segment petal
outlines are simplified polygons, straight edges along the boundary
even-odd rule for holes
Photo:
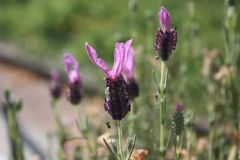
[[[59,79],[59,74],[57,70],[56,69],[52,69],[50,74],[51,80],[56,81],[60,80]]]
[[[166,8],[162,7],[159,13],[159,18],[161,27],[164,32],[168,30],[170,30],[171,24],[171,18],[169,13]]]
[[[80,77],[79,72],[78,72],[74,70],[72,70],[71,72],[70,70],[69,77],[69,81],[72,83],[76,83],[80,82]]]
[[[64,61],[66,73],[67,71],[68,75],[70,71],[74,69],[74,70],[78,70],[78,64],[74,57],[69,53],[64,53],[63,59]]]
[[[108,67],[105,62],[101,59],[97,57],[97,54],[94,48],[92,47],[87,43],[86,42],[85,46],[87,53],[92,62],[99,68],[109,77],[110,77],[110,71]]]
[[[124,49],[123,62],[121,63],[125,64],[127,61],[129,51],[130,47],[131,49],[132,39],[128,40],[124,45]]]
[[[123,66],[124,66],[127,60],[128,56],[127,57],[129,49],[132,43],[132,39],[129,40],[125,43],[120,43],[116,42],[115,47],[114,59],[114,63],[113,67],[111,71],[111,75],[113,79],[121,74]]]
[[[132,79],[133,77],[134,72],[135,68],[135,62],[134,51],[132,47],[130,47],[128,54],[127,61],[123,67],[123,71],[127,78],[128,79]]]
[[[66,72],[68,75],[70,81],[73,82],[72,74],[74,71],[75,76],[73,77],[79,77],[76,79],[77,78],[73,78],[76,80],[80,80],[79,67],[77,60],[69,53],[65,53],[63,58],[64,60],[65,68]]]
[[[121,74],[122,68],[122,64],[123,56],[124,48],[122,43],[117,43],[115,44],[114,59],[114,63],[110,74],[112,79],[113,79],[117,77]]]

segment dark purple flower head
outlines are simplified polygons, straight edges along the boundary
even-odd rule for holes
[[[176,112],[181,112],[183,109],[184,108],[182,104],[181,103],[177,103],[175,108]]]
[[[68,76],[67,91],[67,98],[72,104],[76,105],[80,103],[82,97],[81,90],[81,79],[79,71],[79,67],[78,63],[74,57],[69,53],[65,53],[63,57],[64,62],[65,66],[65,70]]]
[[[139,96],[139,85],[137,81],[133,78],[126,81],[126,88],[128,95],[129,99],[132,100],[137,97]]]
[[[139,95],[139,86],[137,82],[134,77],[135,66],[135,62],[134,51],[132,47],[129,49],[127,61],[123,67],[123,72],[126,77],[126,89],[130,100],[132,100]]]
[[[97,54],[94,48],[92,47],[87,43],[86,44],[86,51],[92,62],[106,74],[105,83],[106,83],[105,94],[105,101],[104,105],[105,111],[107,111],[111,116],[113,120],[120,120],[125,117],[126,114],[130,111],[131,105],[129,101],[128,96],[126,89],[126,83],[121,73],[122,73],[124,67],[127,61],[129,51],[131,47],[132,41],[133,40],[129,40],[125,43],[116,43],[115,45],[114,62],[112,69],[112,70],[109,69],[105,62],[101,59],[97,57]]]
[[[105,101],[104,105],[105,111],[107,111],[111,116],[113,120],[120,120],[126,116],[126,115],[130,110],[131,109],[131,105],[129,101],[128,96],[126,89],[126,83],[121,75],[117,78],[117,79],[113,81],[109,78],[107,77],[105,80],[105,86],[106,84],[105,93]]]
[[[171,28],[171,20],[169,12],[163,7],[162,7],[159,13],[159,17],[161,28],[157,31],[155,43],[155,51],[158,53],[157,58],[161,58],[164,61],[168,60],[168,59],[172,52],[172,50],[175,50],[177,41],[177,33],[176,28]]]
[[[57,70],[56,69],[52,69],[51,72],[50,77],[51,75],[50,79],[51,77],[50,84],[50,90],[51,94],[54,99],[58,99],[61,95],[62,91],[62,86],[60,80],[59,74]]]
[[[94,48],[92,47],[87,43],[85,45],[87,53],[92,62],[105,73],[107,77],[113,80],[120,76],[123,68],[127,60],[129,50],[132,43],[132,41],[131,39],[124,43],[118,43],[118,41],[115,45],[114,59],[114,63],[112,69],[113,70],[110,70],[106,63],[101,59],[97,57],[97,54]]]

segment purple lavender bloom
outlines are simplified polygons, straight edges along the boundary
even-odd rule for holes
[[[113,70],[110,70],[105,62],[101,59],[97,57],[97,54],[94,48],[92,47],[87,43],[85,45],[87,53],[92,62],[106,74],[105,82],[106,86],[105,91],[105,101],[104,105],[105,111],[106,111],[110,114],[114,121],[115,120],[120,120],[129,112],[131,107],[126,89],[126,83],[123,78],[121,73],[125,64],[127,61],[129,50],[131,48],[132,40],[129,40],[125,43],[118,43],[118,41],[115,45],[114,62],[112,69]]]
[[[62,86],[60,80],[59,74],[57,70],[56,69],[52,69],[51,72],[50,77],[51,75],[50,79],[51,77],[50,86],[50,92],[52,96],[54,99],[58,99],[61,95],[62,91]]]
[[[173,120],[172,127],[176,135],[180,135],[184,129],[184,116],[183,111],[182,113],[184,107],[183,106],[181,103],[177,103],[175,109],[175,113],[173,115]]]
[[[139,96],[139,86],[137,82],[134,77],[135,66],[135,62],[134,51],[132,47],[129,50],[127,60],[124,66],[123,67],[123,72],[126,77],[126,89],[130,100],[132,100],[136,97]]]
[[[164,61],[168,60],[168,59],[172,52],[172,50],[175,50],[177,41],[177,33],[176,28],[171,28],[171,18],[169,12],[163,7],[162,7],[159,13],[159,17],[160,23],[161,28],[159,28],[156,35],[155,46],[155,51],[158,53],[157,58],[157,59],[161,58]]]
[[[78,63],[74,57],[69,53],[65,53],[63,57],[64,62],[65,66],[65,70],[68,76],[68,80],[67,87],[68,85],[67,94],[67,98],[72,104],[76,105],[80,103],[82,95],[81,94],[81,79],[79,71],[79,67]]]

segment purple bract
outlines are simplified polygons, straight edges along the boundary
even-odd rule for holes
[[[106,63],[101,59],[97,57],[97,54],[94,48],[87,43],[85,45],[87,53],[92,62],[105,73],[107,77],[113,80],[120,76],[123,68],[127,60],[129,50],[132,43],[132,41],[131,39],[124,43],[118,43],[118,41],[115,45],[114,58],[114,62],[111,72],[110,70]]]

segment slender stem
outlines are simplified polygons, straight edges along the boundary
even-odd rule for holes
[[[176,158],[176,160],[179,160],[181,155],[181,138],[178,134],[176,137],[176,147],[174,148],[176,148],[175,152]]]
[[[166,68],[166,63],[167,62],[163,61],[161,63],[161,71],[160,88],[160,159],[162,160],[164,159],[165,151],[164,134],[164,117],[166,116],[164,116],[166,100],[165,89],[166,72],[167,66]]]
[[[209,134],[209,140],[208,153],[208,160],[212,160],[213,158],[212,152],[213,150],[212,151],[213,143],[213,131],[211,130]]]
[[[61,122],[60,111],[60,106],[58,105],[58,101],[57,99],[53,99],[52,104],[53,111],[55,119],[57,124],[57,128],[58,142],[60,146],[58,150],[59,155],[59,159],[64,160],[62,159],[66,159],[64,149],[62,148],[64,148],[63,144],[64,146],[64,141],[66,137],[66,132],[64,128],[64,127]]]
[[[15,160],[24,160],[24,156],[23,149],[22,141],[19,128],[16,117],[16,112],[18,112],[14,110],[13,106],[8,106],[7,111],[7,116],[8,128],[10,136],[11,146],[12,151],[12,155]]]
[[[52,105],[54,115],[57,125],[58,129],[61,129],[59,130],[63,129],[63,127],[61,123],[60,115],[58,103],[58,100],[53,100]]]
[[[117,123],[118,137],[119,148],[120,156],[120,160],[124,160],[123,150],[122,139],[122,129],[121,120],[118,120]]]
[[[191,147],[192,139],[192,135],[191,131],[192,133],[191,129],[188,129],[187,132],[187,151],[189,152],[188,159],[189,160],[191,159],[192,150]]]

